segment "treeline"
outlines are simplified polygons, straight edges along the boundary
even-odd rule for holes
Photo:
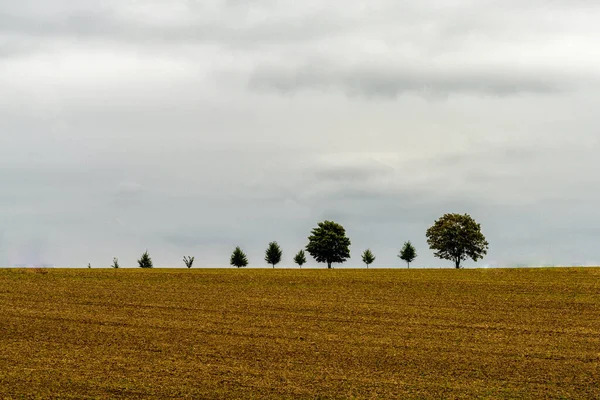
[[[489,245],[481,231],[480,225],[468,214],[445,214],[437,220],[426,232],[427,242],[435,257],[453,262],[456,269],[461,267],[462,262],[470,259],[477,261],[487,254],[487,250]],[[312,230],[305,248],[298,251],[293,258],[294,263],[301,267],[307,262],[305,250],[319,263],[326,263],[329,269],[334,264],[346,262],[350,257],[350,241],[343,226],[333,221],[324,221],[319,223],[317,227]],[[283,252],[277,241],[269,242],[265,254],[264,261],[274,268],[282,261]],[[407,268],[417,257],[417,251],[410,241],[406,241],[397,256],[407,263]],[[234,249],[230,257],[230,265],[239,268],[245,267],[250,264],[247,256],[239,246]],[[139,268],[153,268],[152,261],[147,251],[137,260]],[[375,261],[376,257],[370,249],[365,249],[361,257],[367,268]],[[194,261],[194,257],[185,256],[182,260],[187,268],[192,268]],[[120,268],[117,258],[113,258],[112,268]]]

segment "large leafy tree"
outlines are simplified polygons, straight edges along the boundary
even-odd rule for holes
[[[265,252],[265,261],[269,264],[271,264],[275,269],[275,265],[279,263],[281,261],[282,255],[282,251],[280,247],[277,242],[270,242]]]
[[[153,263],[148,253],[148,251],[146,251],[141,257],[138,261],[138,264],[140,268],[153,268]]]
[[[363,262],[366,264],[367,268],[369,268],[369,265],[373,263],[375,261],[375,257],[370,249],[368,249],[363,252],[362,257]]]
[[[301,268],[303,264],[305,264],[307,260],[306,259],[304,250],[301,249],[295,256],[294,258],[294,262]]]
[[[248,265],[248,260],[246,254],[239,248],[241,247],[236,247],[232,254],[230,258],[230,264],[238,268],[245,267]]]
[[[328,268],[332,268],[332,263],[344,263],[350,256],[350,252],[349,247],[351,243],[350,239],[346,237],[345,229],[339,224],[332,221],[326,221],[318,223],[318,228],[314,228],[311,232],[311,236],[308,237],[309,242],[306,248],[307,252],[318,262],[327,262]]]
[[[434,255],[438,258],[453,261],[457,269],[461,267],[461,262],[470,258],[474,261],[477,261],[487,254],[487,250],[489,245],[481,231],[481,227],[469,214],[462,214],[446,214],[438,219],[426,232],[427,240],[430,248],[435,251]]]
[[[408,268],[410,268],[410,264],[417,256],[416,250],[415,248],[410,241],[404,243],[403,248],[402,248],[398,257],[403,260],[407,263]]]

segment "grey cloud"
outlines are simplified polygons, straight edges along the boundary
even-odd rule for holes
[[[353,68],[341,67],[337,68],[324,65],[313,65],[295,68],[259,67],[250,77],[248,86],[252,89],[273,90],[285,93],[291,93],[302,90],[339,90],[351,96],[393,98],[406,93],[415,93],[427,96],[445,96],[458,93],[506,96],[524,93],[552,94],[571,89],[572,83],[568,83],[558,77],[545,77],[533,72],[505,71],[465,68],[460,71],[451,69],[435,68],[423,65],[420,69],[401,66],[372,67],[364,66]]]
[[[395,172],[393,167],[377,161],[372,161],[372,162],[348,165],[323,166],[315,171],[316,178],[320,180],[327,180],[343,182],[362,182],[367,181],[373,178],[389,176]]]
[[[65,38],[94,39],[133,44],[156,45],[165,42],[170,45],[177,44],[215,44],[235,47],[264,45],[289,42],[302,42],[313,40],[341,29],[347,29],[335,18],[322,14],[313,14],[281,15],[277,18],[268,18],[260,23],[252,23],[247,18],[249,3],[225,2],[226,6],[217,14],[212,16],[200,3],[172,2],[183,6],[187,11],[174,20],[166,23],[154,22],[134,13],[126,14],[118,12],[121,4],[109,2],[101,5],[81,4],[77,7],[64,6],[63,11],[30,13],[13,5],[4,6],[4,13],[0,5],[0,33],[33,37],[44,40]],[[270,6],[269,2],[261,2],[266,11]],[[140,6],[139,11],[144,9]]]
[[[32,43],[28,40],[11,38],[2,38],[0,35],[0,59],[5,58],[11,58],[34,52],[39,50],[40,46]]]
[[[532,31],[529,17],[536,15],[539,5],[520,6],[511,3],[493,13],[486,7],[470,2],[441,7],[439,2],[432,1],[421,5],[382,2],[377,6],[360,11],[333,12],[331,7],[297,7],[297,12],[290,12],[291,5],[277,2],[226,2],[203,5],[193,2],[170,2],[180,10],[172,18],[159,22],[144,17],[144,7],[130,4],[127,12],[120,11],[119,2],[108,2],[101,6],[80,2],[76,8],[63,1],[55,12],[50,6],[34,13],[22,6],[6,3],[0,13],[0,31],[23,38],[37,37],[42,43],[77,39],[94,46],[99,42],[134,45],[136,49],[151,49],[166,41],[169,46],[184,44],[233,48],[247,59],[245,64],[223,61],[226,66],[243,75],[249,74],[247,81],[249,89],[293,93],[304,90],[340,91],[348,95],[392,99],[407,93],[413,93],[434,98],[455,94],[505,96],[524,94],[554,94],[578,88],[583,82],[597,81],[597,76],[587,76],[577,69],[594,70],[585,65],[564,70],[561,65],[530,61],[529,55],[519,60],[520,55],[533,49],[528,42],[507,44],[504,35],[507,30],[528,36]],[[496,31],[502,34],[487,39],[488,45],[473,40],[472,35]],[[498,59],[488,48],[495,44],[506,48],[507,59]],[[362,34],[368,38],[379,37],[361,46],[350,46],[355,38]],[[551,15],[564,12],[566,5],[555,2],[549,10]],[[266,16],[254,22],[251,11]],[[286,61],[283,65],[271,63],[273,59]],[[388,50],[382,52],[372,50],[382,46]],[[323,48],[332,49],[331,54],[324,53]],[[168,7],[159,2],[153,6]],[[382,25],[369,24],[370,19]],[[224,71],[214,71],[216,77]]]

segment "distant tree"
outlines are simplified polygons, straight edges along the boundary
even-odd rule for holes
[[[489,245],[481,231],[480,225],[468,214],[460,215],[462,214],[446,214],[437,220],[426,232],[427,240],[429,247],[436,252],[434,254],[437,258],[453,261],[457,269],[461,267],[461,262],[470,258],[474,261],[477,261],[487,254],[487,250]]]
[[[118,258],[114,257],[113,260],[113,264],[110,266],[115,269],[116,269],[120,268],[119,261],[118,263]]]
[[[188,269],[192,267],[195,257],[189,257],[185,256],[184,255],[183,260],[185,264]]]
[[[406,261],[408,268],[410,268],[410,264],[417,256],[416,250],[409,240],[408,242],[405,242],[403,248],[402,248],[398,257],[403,260]]]
[[[236,247],[231,256],[230,260],[230,264],[238,268],[245,267],[248,265],[248,261],[247,257],[244,252],[239,248],[241,247]]]
[[[369,268],[369,265],[373,263],[375,261],[375,257],[369,248],[363,252],[362,257],[363,262],[366,264],[367,268]]]
[[[88,263],[88,267],[86,268],[91,268],[91,263]]]
[[[271,264],[275,269],[275,265],[279,263],[281,261],[282,255],[282,251],[279,246],[277,242],[270,242],[267,249],[266,248],[265,257],[265,261],[269,264]]]
[[[153,268],[153,263],[148,253],[148,251],[145,251],[139,260],[137,261],[140,268]]]
[[[319,222],[317,227],[311,231],[312,235],[308,237],[309,242],[306,249],[311,256],[319,263],[323,262],[327,263],[329,269],[332,267],[332,263],[344,263],[350,256],[350,252],[349,247],[351,243],[350,239],[346,237],[345,230],[343,226],[332,221]]]
[[[305,255],[304,250],[301,249],[295,256],[294,258],[294,262],[301,268],[302,268],[302,265],[306,263],[306,259]]]

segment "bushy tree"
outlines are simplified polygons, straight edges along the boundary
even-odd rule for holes
[[[140,268],[153,268],[153,263],[148,253],[148,251],[145,251],[139,260],[137,261]]]
[[[318,262],[327,262],[328,268],[332,268],[332,263],[344,263],[350,256],[350,252],[349,247],[351,243],[350,239],[346,237],[345,230],[343,226],[332,221],[319,222],[317,227],[311,231],[312,235],[308,237],[309,242],[306,249],[311,256]]]
[[[234,266],[238,268],[245,267],[248,265],[248,261],[247,257],[244,252],[239,248],[241,247],[236,247],[231,256],[230,261],[230,265]]]
[[[306,259],[305,255],[304,250],[301,249],[295,256],[294,258],[294,262],[301,268],[302,268],[302,265],[306,263]]]
[[[113,260],[113,264],[110,266],[115,269],[116,269],[120,268],[119,261],[118,263],[118,258],[114,257]]]
[[[265,261],[269,264],[271,264],[275,269],[275,265],[279,263],[281,261],[282,255],[282,251],[279,246],[277,242],[270,242],[267,249],[266,248],[265,257]]]
[[[363,262],[366,264],[367,268],[369,268],[369,265],[373,263],[375,261],[375,257],[369,248],[363,252],[362,257]]]
[[[417,256],[416,250],[409,240],[408,242],[405,242],[403,248],[402,248],[398,257],[403,260],[406,261],[408,268],[410,268],[410,264]]]
[[[184,255],[183,260],[185,264],[188,269],[192,267],[195,257],[191,256],[189,257],[185,256]]]
[[[489,245],[481,231],[480,225],[468,214],[460,215],[462,214],[446,214],[440,218],[428,229],[426,234],[429,247],[436,252],[434,254],[437,258],[453,261],[457,269],[461,267],[461,262],[470,258],[474,261],[477,261],[487,254],[487,250]]]

